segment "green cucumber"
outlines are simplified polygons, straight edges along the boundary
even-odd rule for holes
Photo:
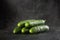
[[[17,26],[20,27],[24,26],[24,24],[28,21],[34,21],[34,19],[30,20],[26,20],[18,22]]]
[[[13,32],[14,34],[20,32],[21,30],[21,28],[19,27],[15,27],[13,30]]]
[[[37,20],[35,21],[29,21],[25,23],[25,27],[30,27],[31,26],[32,27],[33,26],[45,24],[45,21],[47,20]]]
[[[36,33],[40,32],[47,31],[49,30],[49,26],[45,25],[41,25],[43,26],[38,26],[32,27],[29,31],[29,33]]]
[[[25,27],[21,29],[21,33],[28,33],[29,32],[29,28],[25,28]]]

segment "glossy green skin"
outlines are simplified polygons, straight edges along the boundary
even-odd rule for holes
[[[39,21],[40,20],[24,20],[26,21],[22,21],[17,24],[18,27],[15,27],[13,31],[13,33],[17,33],[21,31],[21,29],[23,30],[26,32],[22,32],[23,33],[27,32],[29,30],[24,28],[25,29],[22,29],[24,27],[26,26],[24,24],[27,22]]]
[[[24,27],[24,28],[21,29],[21,33],[28,33],[29,31],[29,29]]]
[[[33,21],[29,22],[31,21],[25,23],[25,27],[29,27],[32,26],[30,27],[34,26],[46,24],[45,23],[46,20],[35,20],[37,21]]]
[[[19,27],[15,27],[13,30],[13,32],[14,34],[20,32],[21,30],[21,28]]]
[[[25,23],[28,21],[34,21],[32,20],[24,20],[26,21],[22,21],[17,24],[18,27],[16,27],[13,29],[13,33],[17,33],[21,31],[21,30],[24,26],[24,22]]]
[[[29,33],[36,33],[46,31],[50,30],[48,29],[50,28],[46,25],[41,25],[43,26],[38,26],[32,27],[29,31]]]
[[[33,19],[31,20],[26,20],[18,22],[17,26],[20,27],[24,26],[25,23],[29,21],[35,21]]]

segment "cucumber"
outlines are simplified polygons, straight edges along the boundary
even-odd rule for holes
[[[21,32],[21,28],[19,27],[15,27],[13,30],[13,32],[14,34],[20,32]]]
[[[26,26],[24,24],[29,21],[34,21],[34,19],[30,20],[26,20],[18,22],[17,26],[19,27]]]
[[[31,26],[32,27],[33,26],[45,24],[45,21],[47,20],[37,20],[35,21],[29,21],[25,23],[25,27],[30,27]]]
[[[23,24],[27,21],[24,21],[20,22],[16,25],[19,27],[21,27],[25,25]]]
[[[41,25],[43,26],[38,26],[32,27],[29,31],[29,33],[35,33],[47,31],[49,30],[49,26],[45,25]]]
[[[28,33],[29,32],[29,28],[25,28],[25,27],[21,29],[21,33]]]

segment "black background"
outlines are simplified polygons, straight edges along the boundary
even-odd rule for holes
[[[1,9],[0,16],[0,40],[60,40],[60,2],[59,4],[60,1],[58,0],[3,0],[1,1],[0,2],[0,11]],[[27,20],[28,19],[46,19],[47,20],[46,24],[49,25],[50,29],[49,32],[42,33],[30,35],[31,34],[13,34],[12,31],[15,26],[16,28],[16,24],[20,21],[23,20]]]

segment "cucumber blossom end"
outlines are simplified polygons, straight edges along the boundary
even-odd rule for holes
[[[14,35],[16,32],[14,29],[13,31]]]
[[[28,27],[29,25],[29,23],[27,21],[25,24],[25,27]]]
[[[33,32],[30,28],[29,33],[33,33]]]
[[[25,28],[22,28],[21,32],[24,33],[25,32]]]
[[[21,25],[22,24],[18,23],[17,26],[20,27]]]
[[[19,27],[17,27],[13,29],[13,32],[14,34],[20,32],[21,30],[21,28]]]
[[[21,32],[24,33],[28,33],[29,31],[29,29],[25,27],[23,28],[22,28]]]

